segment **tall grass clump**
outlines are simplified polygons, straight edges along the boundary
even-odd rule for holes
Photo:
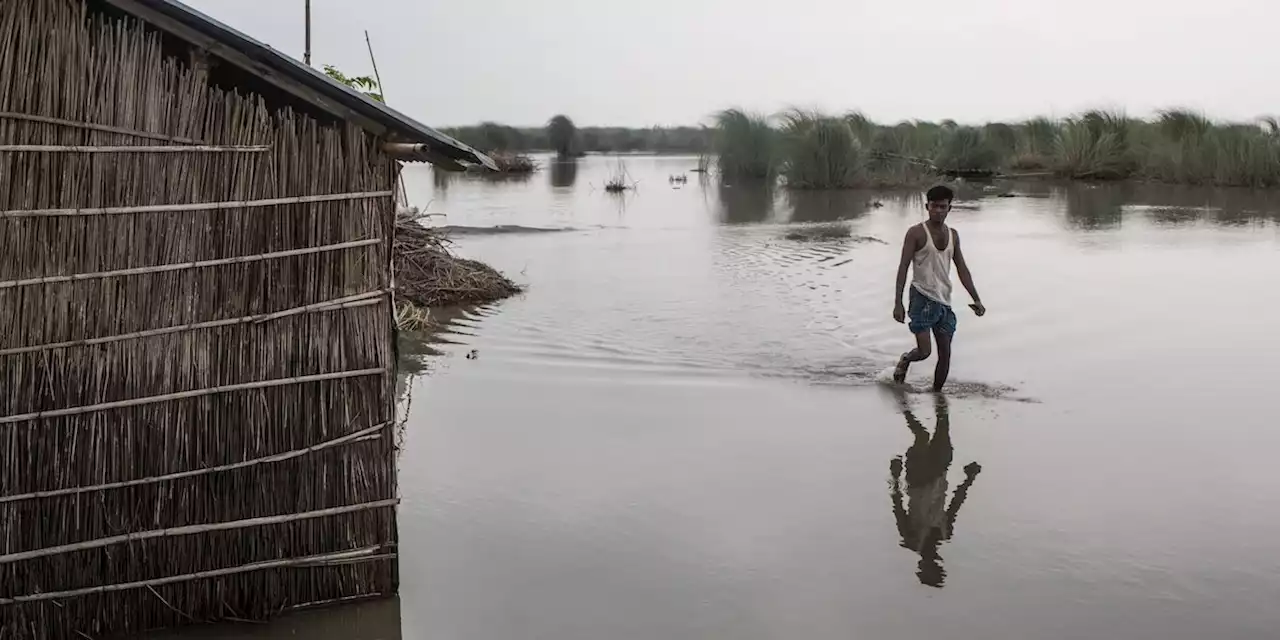
[[[996,172],[1002,161],[1000,150],[993,141],[991,134],[977,127],[961,126],[951,126],[944,129],[940,150],[933,163],[944,172],[959,173],[985,173]]]
[[[862,145],[848,118],[831,117],[820,113],[794,110],[783,116],[783,160],[780,169],[788,187],[799,189],[819,189],[850,188],[857,185],[864,171],[866,158]]]
[[[1168,109],[1160,112],[1154,122],[1142,128],[1146,142],[1143,172],[1150,178],[1172,182],[1197,183],[1211,181],[1214,172],[1215,154],[1210,136],[1215,126],[1210,120],[1201,114],[1182,109]]]
[[[994,164],[999,164],[1016,153],[1019,140],[1017,131],[1014,126],[1004,123],[996,122],[984,125],[981,130],[984,143],[996,157]]]
[[[870,139],[867,169],[868,186],[887,187],[924,184],[933,181],[936,175],[934,161],[941,143],[943,131],[939,124],[920,121],[904,121],[892,126],[877,126]]]
[[[1040,171],[1052,166],[1054,153],[1060,130],[1060,123],[1043,117],[1038,117],[1019,123],[1013,127],[1016,140],[1012,159],[1008,162],[1009,168],[1020,171]]]
[[[718,167],[722,178],[732,181],[772,181],[776,175],[780,160],[778,150],[778,133],[770,124],[766,117],[747,113],[739,109],[727,109],[716,114],[714,144],[718,159]]]
[[[1121,113],[1094,110],[1086,112],[1076,117],[1066,119],[1060,129],[1055,149],[1057,172],[1064,177],[1078,179],[1095,179],[1112,180],[1129,178],[1135,173],[1136,167],[1131,141],[1134,122]]]
[[[1213,165],[1212,177],[1214,184],[1226,186],[1271,187],[1280,186],[1280,139],[1265,133],[1259,128],[1252,125],[1229,125],[1215,127],[1206,134],[1207,146],[1212,149]]]
[[[715,115],[715,145],[720,170],[725,180],[771,183],[780,174],[788,187],[799,189],[911,186],[931,182],[940,174],[965,177],[1048,175],[1081,180],[1149,180],[1175,183],[1280,188],[1280,119],[1265,116],[1252,123],[1220,123],[1190,109],[1167,109],[1144,121],[1115,111],[1093,110],[1062,119],[1040,117],[1013,123],[994,122],[974,127],[946,119],[938,122],[906,121],[891,125],[878,124],[855,110],[840,116],[793,110],[772,120],[733,108]]]
[[[876,133],[882,128],[859,111],[850,111],[845,114],[843,119],[858,140],[864,145],[870,144]]]

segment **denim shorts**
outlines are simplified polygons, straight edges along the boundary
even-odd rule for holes
[[[916,334],[932,330],[945,335],[954,335],[957,328],[957,317],[951,307],[926,297],[913,287],[910,288],[908,313],[910,332]]]

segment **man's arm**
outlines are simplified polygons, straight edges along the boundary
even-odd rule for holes
[[[900,323],[905,322],[906,312],[903,303],[903,295],[906,285],[908,270],[914,255],[918,248],[916,239],[918,226],[913,226],[907,232],[904,238],[900,261],[896,277],[895,296],[895,303],[893,315],[895,320]]]
[[[965,500],[969,491],[981,470],[981,466],[976,462],[972,462],[964,467],[966,478],[955,490],[951,503],[946,513],[947,526],[944,538],[950,540],[954,532],[954,527],[958,512]]]
[[[978,316],[984,315],[986,310],[974,285],[972,275],[967,265],[962,251],[959,234],[953,229],[953,236],[952,240],[955,244],[953,256],[959,278],[961,283],[973,300],[973,307]]]

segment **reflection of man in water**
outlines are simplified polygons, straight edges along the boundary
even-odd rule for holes
[[[904,397],[900,397],[903,414],[915,438],[905,455],[908,506],[904,509],[901,482],[904,464],[901,458],[895,458],[889,463],[892,476],[891,493],[894,512],[903,546],[921,555],[917,575],[923,584],[941,588],[946,577],[938,551],[939,544],[951,538],[957,514],[981,468],[975,461],[964,467],[966,478],[955,491],[950,507],[946,507],[947,471],[952,461],[953,449],[950,438],[948,406],[945,397],[939,394],[935,396],[936,426],[933,438],[911,411]]]

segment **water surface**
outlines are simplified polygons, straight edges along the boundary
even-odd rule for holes
[[[949,396],[896,392],[880,380],[911,337],[890,318],[898,242],[925,214],[915,194],[803,193],[667,179],[697,166],[694,158],[635,157],[624,160],[639,189],[620,197],[601,191],[618,160],[597,157],[550,167],[524,181],[433,180],[429,169],[409,169],[413,200],[460,229],[458,251],[491,262],[530,286],[527,295],[485,308],[442,313],[435,345],[416,344],[401,465],[402,595],[398,614],[404,637],[570,640],[680,638],[1046,638],[1272,638],[1280,618],[1280,479],[1272,471],[1279,442],[1274,395],[1280,351],[1280,194],[1138,185],[1021,185],[967,188],[951,217],[990,312],[981,320],[962,309]],[[912,385],[927,386],[932,362],[913,371]]]

